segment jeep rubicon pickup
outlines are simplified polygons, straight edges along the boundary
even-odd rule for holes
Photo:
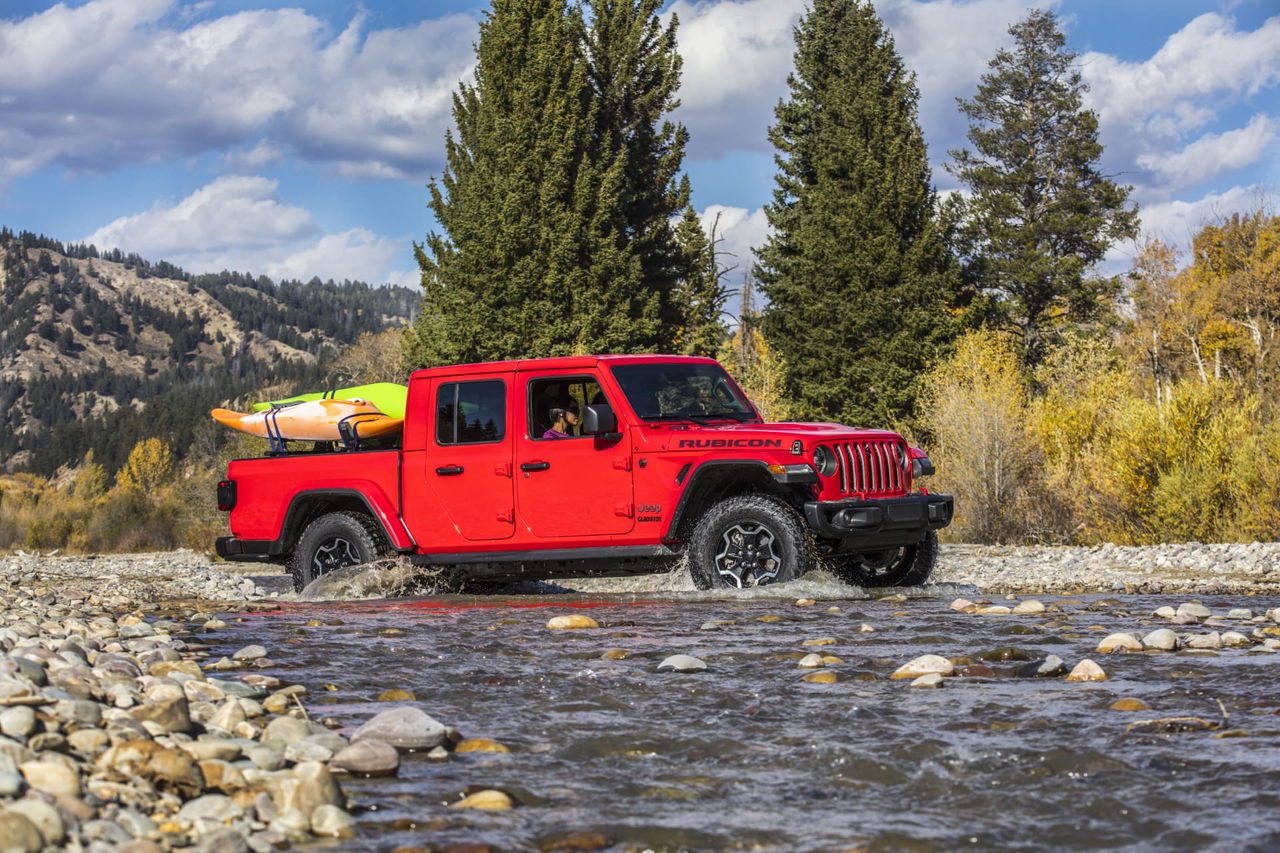
[[[917,479],[934,471],[926,456],[892,432],[826,423],[764,423],[756,408],[717,361],[701,357],[617,355],[495,362],[418,370],[410,377],[403,430],[393,438],[368,439],[344,433],[344,441],[277,447],[265,457],[233,460],[217,490],[219,510],[229,511],[230,534],[215,543],[221,558],[284,563],[299,589],[326,571],[399,553],[419,564],[455,568],[471,579],[549,578],[591,574],[633,574],[663,570],[685,557],[698,588],[743,587],[794,580],[819,561],[846,582],[867,586],[919,585],[929,577],[937,556],[937,530],[951,523],[953,498],[916,487]]]

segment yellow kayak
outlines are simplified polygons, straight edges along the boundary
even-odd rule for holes
[[[342,441],[341,424],[348,424],[359,438],[371,438],[400,431],[404,418],[392,418],[367,401],[360,399],[343,400],[323,399],[288,405],[270,410],[251,413],[240,413],[218,407],[210,412],[213,419],[226,426],[249,434],[274,440]]]
[[[296,402],[326,399],[359,399],[367,401],[376,406],[379,411],[392,417],[403,418],[405,413],[407,398],[407,386],[395,383],[382,382],[358,386],[303,394],[268,402],[257,403],[253,405],[254,411],[262,411]]]

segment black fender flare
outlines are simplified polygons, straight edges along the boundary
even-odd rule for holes
[[[748,474],[750,479],[786,484],[799,482],[794,475],[772,473],[768,467],[768,463],[760,459],[714,459],[701,462],[690,472],[682,470],[685,477],[678,477],[685,485],[663,536],[664,542],[679,541],[681,525],[689,514],[697,510],[702,498],[712,484],[722,475],[730,473],[736,469]],[[812,479],[816,483],[816,473]]]
[[[362,504],[366,513],[378,527],[386,542],[390,544],[393,550],[403,553],[413,552],[414,548],[412,536],[404,528],[404,536],[410,541],[410,546],[406,548],[395,547],[395,540],[366,495],[359,490],[353,489],[335,488],[337,489],[311,489],[298,492],[291,499],[278,538],[269,545],[268,553],[272,556],[280,556],[292,550],[291,546],[301,534],[304,520],[307,514],[307,505],[314,501],[329,498],[356,499]]]

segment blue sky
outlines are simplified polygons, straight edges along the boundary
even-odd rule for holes
[[[424,185],[440,168],[451,94],[473,66],[472,46],[484,4],[453,0],[425,3],[235,0],[94,0],[59,4],[5,0],[0,5],[0,223],[70,241],[90,240],[201,271],[231,268],[272,275],[416,282],[411,244],[434,227]],[[1005,30],[1034,4],[1060,14],[1100,119],[1105,169],[1135,187],[1146,234],[1184,245],[1201,223],[1276,198],[1280,169],[1280,0],[881,0],[876,5],[921,86],[921,118],[939,190],[957,188],[944,168],[948,150],[964,145],[965,124],[954,98],[971,96],[989,58],[1009,40]],[[791,29],[804,9],[804,0],[673,0],[685,68],[678,117],[692,133],[686,166],[705,225],[718,216],[723,245],[745,264],[767,233],[761,206],[771,198],[773,164],[765,133],[791,65]],[[1135,246],[1115,246],[1107,267],[1124,269]]]

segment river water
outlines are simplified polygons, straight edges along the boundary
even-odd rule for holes
[[[358,824],[359,836],[326,849],[387,851],[471,843],[499,850],[656,850],[877,851],[1012,850],[1280,850],[1280,654],[1258,652],[1097,654],[1097,641],[1114,630],[1146,632],[1169,623],[1150,615],[1158,606],[1181,602],[1167,597],[1042,596],[1049,612],[1033,616],[978,616],[949,610],[956,588],[935,588],[907,601],[850,599],[858,591],[837,585],[816,589],[801,582],[740,597],[695,593],[448,596],[427,599],[288,605],[276,612],[247,614],[217,635],[216,655],[252,642],[265,644],[277,666],[265,672],[305,685],[311,717],[335,717],[348,731],[389,705],[375,698],[390,687],[413,691],[416,705],[469,737],[492,738],[512,752],[454,754],[442,763],[407,754],[397,778],[344,781]],[[922,653],[972,657],[1002,647],[1016,647],[1013,657],[1097,660],[1111,677],[1098,683],[1071,683],[1059,678],[950,678],[941,689],[915,689],[889,677],[895,668]],[[446,806],[480,786],[506,790],[518,803],[510,812],[459,811]],[[1126,731],[1134,721],[1186,715],[1204,718],[1216,730],[1155,734]],[[796,660],[809,651],[837,656],[835,684],[806,683]],[[1242,596],[1202,599],[1219,616],[1236,606],[1262,612],[1280,599]],[[708,664],[705,673],[656,672],[665,656],[691,654]],[[548,631],[549,617],[574,612],[589,614],[601,628]],[[1127,712],[1109,708],[1119,698],[1141,699],[1151,710]],[[990,662],[1000,677],[1023,663]],[[1248,631],[1261,626],[1246,622],[1217,628]],[[795,604],[798,594],[821,599],[809,607]]]

